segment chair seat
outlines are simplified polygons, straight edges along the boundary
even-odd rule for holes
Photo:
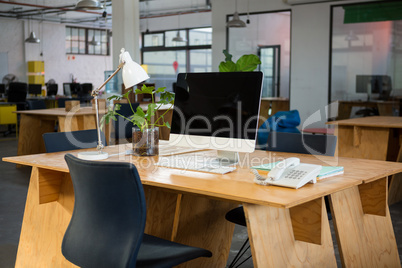
[[[231,222],[242,226],[246,226],[246,220],[245,218],[243,206],[242,206],[235,208],[226,213],[225,217],[226,219],[227,220]]]
[[[192,247],[185,245],[180,244],[166,240],[156,237],[150,235],[144,234],[143,240],[138,254],[137,260],[136,267],[156,268],[172,267],[187,261],[194,259],[198,257],[210,257],[213,255],[210,251],[200,248]]]

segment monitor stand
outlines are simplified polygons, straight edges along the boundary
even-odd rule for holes
[[[238,152],[219,150],[217,150],[217,159],[223,167],[224,166],[230,166],[238,163],[239,159],[239,154]]]

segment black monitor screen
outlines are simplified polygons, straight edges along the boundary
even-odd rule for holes
[[[28,92],[29,94],[40,95],[42,90],[42,85],[40,84],[29,84],[28,87]]]
[[[218,137],[248,139],[255,139],[257,126],[263,76],[261,72],[225,72],[217,73],[211,72],[209,73],[179,73],[175,88],[175,106],[172,119],[171,129],[171,133],[178,134],[194,135]]]
[[[0,84],[0,94],[5,94],[5,84]]]
[[[384,93],[384,91],[390,92],[392,90],[391,77],[386,75],[357,75],[356,78],[356,92],[359,93]],[[368,92],[369,89],[371,89],[371,92]]]

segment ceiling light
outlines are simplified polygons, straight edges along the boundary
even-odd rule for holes
[[[99,46],[100,45],[100,41],[96,41],[95,38],[95,36],[93,36],[92,41],[89,42],[89,44],[95,46]]]
[[[358,36],[352,31],[354,30],[350,30],[349,34],[345,37],[345,40],[348,41],[354,41],[359,40]]]
[[[246,23],[239,18],[239,15],[237,11],[237,0],[236,0],[235,5],[235,13],[233,15],[233,19],[228,22],[227,22],[226,26],[229,27],[246,27]]]
[[[89,10],[95,10],[104,9],[104,7],[99,1],[95,0],[80,0],[76,5],[76,9]]]
[[[33,31],[29,34],[31,35],[26,39],[25,38],[25,42],[30,43],[40,43],[40,39],[36,37],[35,33]]]
[[[173,38],[172,41],[181,42],[186,42],[187,40],[180,36],[180,31],[178,31],[176,37]]]
[[[176,38],[175,36],[172,40],[172,41],[179,42],[187,42],[187,40],[185,38],[181,37],[180,32],[180,13],[178,16],[178,24],[179,30],[177,32]]]

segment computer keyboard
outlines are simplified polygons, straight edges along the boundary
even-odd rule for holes
[[[191,155],[174,155],[176,156],[164,157],[160,157],[159,161],[156,165],[163,167],[174,168],[185,170],[199,171],[220,174],[225,174],[236,170],[236,167],[232,166],[225,166],[220,163],[218,159],[214,158],[207,157],[203,157]]]

